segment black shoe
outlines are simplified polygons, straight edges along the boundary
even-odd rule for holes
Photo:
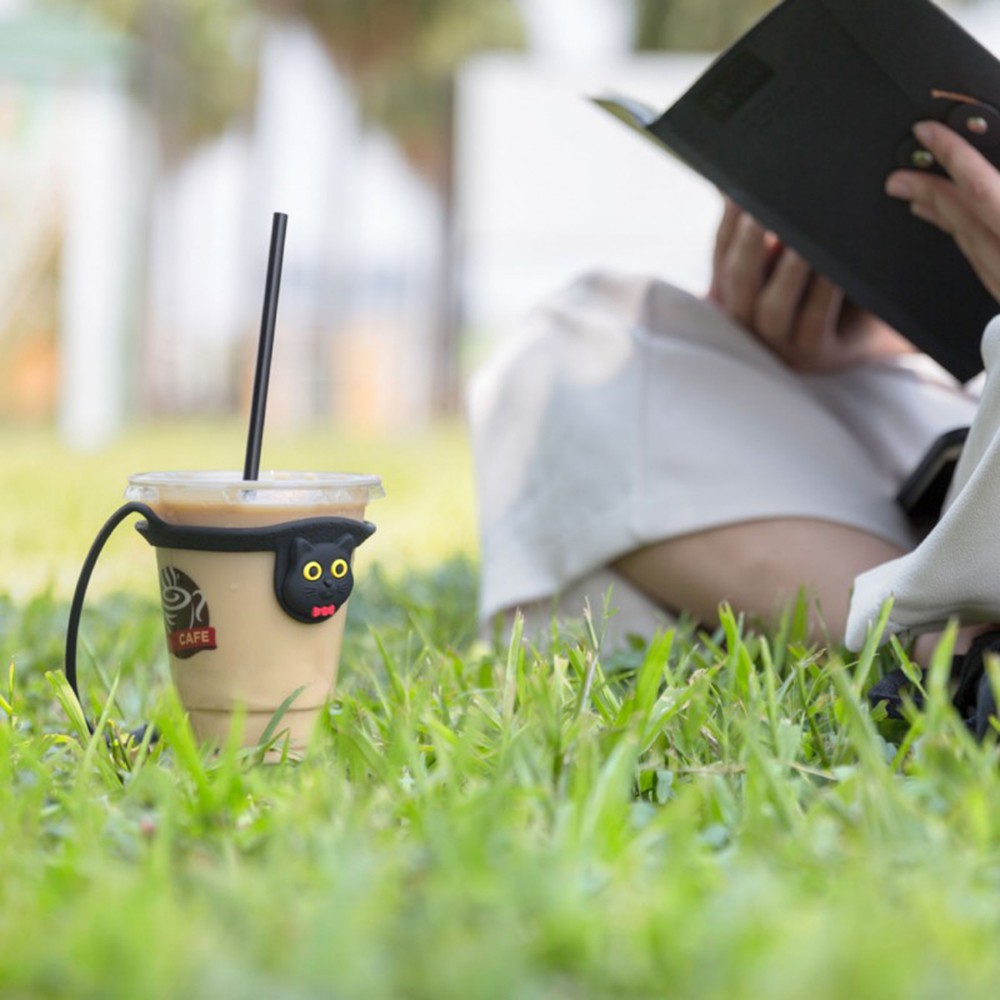
[[[1000,629],[978,635],[965,655],[953,657],[951,678],[954,688],[952,703],[978,740],[982,740],[991,728],[990,718],[997,716],[997,708],[992,688],[983,663],[987,653],[1000,654]],[[867,698],[873,707],[884,703],[889,718],[903,719],[904,691],[916,707],[921,708],[923,704],[923,695],[912,686],[902,670],[896,670],[886,675],[868,691]]]
[[[985,656],[990,653],[1000,654],[1000,631],[985,632],[976,638],[964,656],[954,658],[952,677],[958,682],[952,701],[978,739],[982,740],[991,727],[990,720],[997,712],[993,691],[984,664]]]
[[[913,686],[903,670],[898,669],[887,674],[867,691],[867,699],[873,708],[883,704],[890,719],[903,719],[904,693],[908,695],[909,700],[918,708],[923,708],[923,693]]]

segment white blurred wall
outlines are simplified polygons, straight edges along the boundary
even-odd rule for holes
[[[707,56],[651,56],[586,67],[564,61],[495,55],[473,59],[460,76],[457,133],[457,220],[463,317],[473,335],[488,342],[519,319],[534,303],[586,269],[607,268],[656,274],[700,293],[706,287],[712,238],[720,203],[714,189],[694,173],[593,104],[587,96],[612,91],[664,108],[705,68]]]
[[[619,57],[630,49],[634,32],[635,10],[631,0],[516,0],[532,55],[545,60],[572,61],[580,64],[602,62]]]
[[[65,441],[78,448],[97,448],[119,430],[128,404],[130,337],[142,238],[138,222],[147,193],[149,134],[127,91],[128,42],[85,17],[9,2],[0,7],[0,338],[8,383],[4,404],[25,406],[37,415],[55,402],[57,423]]]
[[[65,443],[78,450],[92,450],[103,446],[118,433],[126,417],[131,379],[130,362],[136,317],[131,291],[141,279],[141,204],[148,195],[148,139],[136,109],[118,83],[93,78],[63,94],[60,101],[63,124],[60,142],[65,155],[61,196],[63,234],[60,273],[59,319],[58,426]]]

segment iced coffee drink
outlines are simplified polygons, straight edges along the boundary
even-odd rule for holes
[[[245,713],[244,743],[256,744],[279,707],[294,694],[277,730],[288,735],[293,749],[303,749],[336,682],[348,600],[353,584],[354,551],[375,529],[365,518],[367,503],[384,494],[377,476],[267,472],[254,482],[244,482],[237,472],[170,472],[131,476],[126,498],[146,504],[157,516],[139,529],[156,548],[164,620],[172,677],[198,739],[219,742],[225,739],[237,706]]]

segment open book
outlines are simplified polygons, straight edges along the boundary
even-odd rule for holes
[[[912,138],[912,124],[927,117],[945,121],[999,165],[1000,159],[1000,62],[929,0],[784,0],[721,56],[672,107],[661,113],[626,98],[598,97],[595,102],[675,154],[726,193],[837,284],[860,305],[880,316],[963,381],[981,370],[979,343],[985,323],[1000,310],[949,237],[911,215],[907,205],[884,195],[884,180],[896,166],[938,169]]]

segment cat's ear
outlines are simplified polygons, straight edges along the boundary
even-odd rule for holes
[[[339,553],[346,557],[350,557],[358,544],[358,540],[352,532],[346,532],[337,539],[334,544]]]
[[[352,522],[344,533],[337,540],[335,544],[346,555],[353,553],[354,549],[374,533],[376,525],[366,521]]]
[[[292,565],[298,564],[314,553],[316,547],[306,539],[298,536],[293,539],[291,551],[291,559]]]

